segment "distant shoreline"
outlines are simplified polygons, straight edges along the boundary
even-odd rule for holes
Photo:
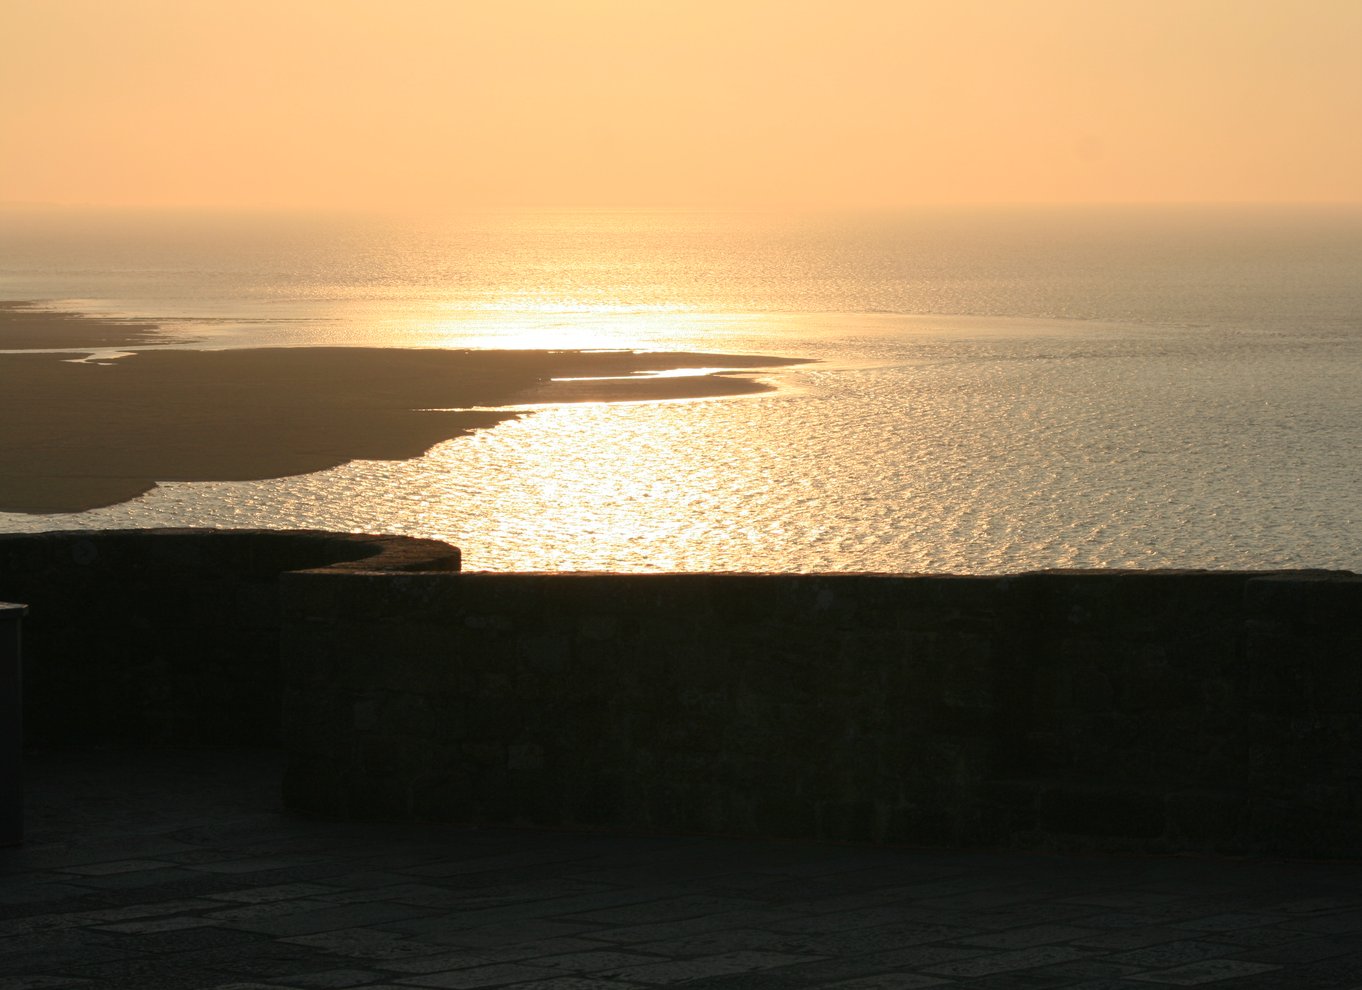
[[[440,442],[524,414],[514,407],[565,402],[634,401],[705,398],[760,393],[775,387],[752,376],[758,371],[802,363],[799,359],[749,355],[570,351],[395,349],[367,347],[289,347],[206,351],[144,350],[112,362],[80,363],[41,348],[94,351],[173,342],[152,323],[115,321],[32,309],[23,303],[0,303],[0,349],[32,352],[0,354],[0,420],[8,424],[0,439],[0,511],[42,514],[85,511],[134,499],[164,481],[256,480],[317,472],[357,459],[398,460],[417,457]],[[705,368],[695,375],[647,377],[650,373]]]
[[[33,301],[0,301],[0,350],[98,349],[143,346],[147,345],[185,342],[189,339],[168,332],[152,321],[115,319],[91,316],[74,312],[43,310]]]

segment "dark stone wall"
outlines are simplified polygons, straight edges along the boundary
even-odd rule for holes
[[[434,541],[300,531],[139,530],[0,535],[0,598],[31,606],[23,627],[25,736],[28,748],[109,745],[279,745],[280,704],[278,576],[283,571],[327,565],[384,570],[459,568],[458,550]]]
[[[790,836],[935,845],[1362,856],[1362,578],[1347,573],[1051,572],[998,577],[690,574],[460,574],[458,550],[429,540],[298,532],[164,530],[0,536],[0,600],[24,602],[27,745],[278,745],[288,748],[285,795],[292,808],[326,816]]]
[[[1362,855],[1362,578],[1343,573],[1053,572],[1013,576],[484,574],[379,576],[309,573],[284,576],[286,799],[294,808],[331,816],[821,837],[833,839],[1065,849]]]
[[[1362,580],[1350,574],[1040,573],[1026,578],[1037,590],[1037,614],[1044,617],[1031,644],[1024,725],[984,791],[986,813],[1007,823],[1011,843],[1036,847],[1088,847],[1161,851],[1275,852],[1308,855],[1362,855],[1362,694]]]

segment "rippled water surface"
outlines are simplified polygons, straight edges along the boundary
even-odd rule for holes
[[[291,218],[27,217],[0,234],[0,295],[102,312],[182,321],[214,345],[332,343],[435,346],[632,347],[809,356],[817,363],[771,373],[777,392],[740,399],[544,407],[406,462],[357,462],[320,474],[252,483],[170,484],[126,505],[69,516],[0,515],[0,529],[176,525],[319,527],[432,535],[460,544],[470,569],[1010,571],[1052,566],[1362,567],[1362,215],[1326,212],[1010,212],[841,219],[675,214],[523,214],[415,222]]]

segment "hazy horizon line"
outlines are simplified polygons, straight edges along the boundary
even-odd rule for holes
[[[789,214],[861,214],[943,210],[1010,209],[1269,208],[1361,208],[1362,198],[1352,199],[1274,199],[1250,200],[1186,199],[1136,200],[984,200],[928,201],[876,204],[807,204],[657,203],[482,203],[376,204],[357,206],[338,203],[293,204],[271,203],[47,201],[0,200],[0,211],[109,211],[236,213],[362,214],[401,215],[416,213],[453,214],[536,212],[650,212]]]

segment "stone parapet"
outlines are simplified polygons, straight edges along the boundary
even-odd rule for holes
[[[1362,857],[1362,577],[1344,572],[1055,571],[994,577],[854,574],[622,574],[460,573],[458,550],[434,541],[310,532],[167,530],[0,536],[0,598],[26,602],[24,720],[29,748],[96,745],[285,746],[285,800],[295,810],[329,817],[800,837],[945,846]]]
[[[376,576],[310,573],[284,577],[286,797],[295,809],[342,817],[797,836],[864,841],[1065,849],[1362,855],[1360,628],[1362,580],[1351,574],[1044,572],[1003,577],[684,574],[488,574]]]
[[[459,569],[459,550],[437,541],[310,531],[160,529],[0,535],[0,599],[23,601],[31,607],[24,627],[26,741],[30,749],[80,745],[278,745],[280,700],[278,575],[283,571],[324,566],[381,571],[446,571]]]

